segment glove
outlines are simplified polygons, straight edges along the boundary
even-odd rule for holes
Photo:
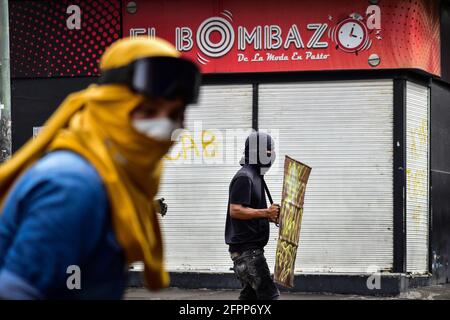
[[[164,204],[164,198],[159,198],[161,199],[157,199],[154,201],[155,203],[156,212],[160,214],[164,217],[166,215],[168,206],[165,202]]]

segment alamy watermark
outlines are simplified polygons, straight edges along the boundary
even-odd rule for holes
[[[241,129],[237,128],[220,129],[204,128],[202,121],[194,121],[192,129],[179,129],[174,131],[171,138],[175,143],[174,145],[165,157],[166,162],[175,165],[236,165],[244,158],[245,141],[254,130],[250,129]],[[274,144],[271,151],[275,153],[275,160],[271,167],[270,174],[274,174],[278,172],[281,156],[279,152],[280,138],[280,131],[277,129],[261,129],[257,131],[265,133],[272,137]],[[250,139],[250,150],[265,150],[267,145],[267,140],[261,137],[258,141]],[[252,156],[248,159],[250,164],[256,164],[259,162],[263,164],[267,164],[271,161],[270,157],[263,153],[260,153],[259,160]]]
[[[371,275],[367,278],[366,285],[369,290],[380,290],[381,288],[381,276],[380,269],[378,266],[372,265],[367,268],[367,273]]]
[[[66,13],[70,15],[69,16],[66,20],[66,25],[69,30],[80,30],[81,28],[81,8],[77,5],[69,5],[67,8]]]
[[[72,290],[76,289],[77,290],[81,290],[81,270],[79,266],[77,265],[71,265],[67,267],[66,272],[69,275],[66,281],[66,285],[67,289]]]

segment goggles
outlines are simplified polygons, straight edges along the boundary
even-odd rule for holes
[[[192,62],[184,58],[166,57],[149,57],[136,60],[126,66],[110,69],[103,72],[99,79],[99,84],[124,84],[134,91],[140,94],[151,97],[161,97],[169,100],[173,100],[179,98],[188,104],[197,102],[201,79],[201,75],[197,66]]]

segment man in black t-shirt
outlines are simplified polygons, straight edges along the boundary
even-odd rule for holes
[[[265,186],[264,175],[273,163],[275,158],[274,141],[269,135],[261,132],[254,132],[246,139],[244,156],[241,161],[242,168],[236,174],[230,183],[228,208],[227,212],[225,234],[225,240],[229,247],[229,251],[234,264],[234,270],[243,287],[239,297],[240,300],[258,299],[265,300],[279,299],[279,291],[272,280],[264,254],[264,249],[269,239],[269,222],[278,222],[279,204],[272,204],[268,209],[265,194]]]

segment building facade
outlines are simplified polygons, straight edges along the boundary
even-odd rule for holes
[[[251,129],[267,130],[276,139],[278,159],[266,179],[275,201],[281,202],[283,156],[288,155],[313,167],[306,193],[301,235],[297,256],[295,289],[313,291],[395,293],[413,285],[449,282],[450,191],[448,150],[450,125],[450,4],[445,1],[284,1],[239,1],[235,0],[205,1],[98,1],[9,1],[11,50],[13,151],[34,135],[66,95],[97,81],[98,59],[109,44],[123,36],[160,36],[173,43],[187,57],[199,63],[204,77],[199,104],[187,110],[187,129],[167,157],[160,193],[170,208],[162,220],[168,265],[175,286],[227,288],[236,286],[224,238],[224,229],[229,183],[238,167],[245,139]],[[278,230],[273,225],[266,255],[273,271]],[[381,276],[381,287],[372,288],[367,285],[373,275]]]

